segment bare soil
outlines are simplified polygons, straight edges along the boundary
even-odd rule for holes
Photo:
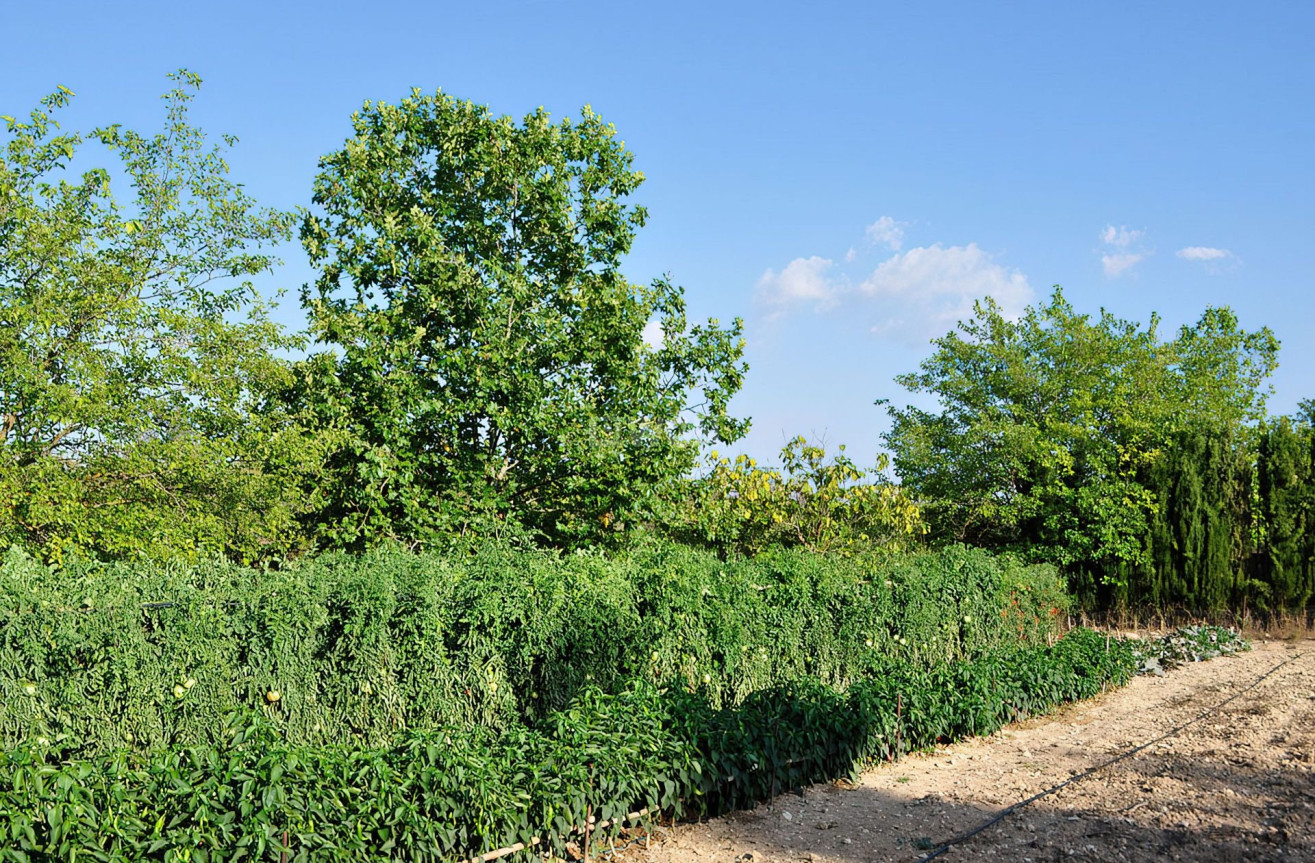
[[[1157,744],[1040,799],[943,853],[937,860],[1082,861],[1315,861],[1315,638],[1296,641],[1255,641],[1252,651],[1180,667],[1164,677],[1139,677],[1123,688],[1044,717],[1013,725],[991,737],[966,741],[878,767],[851,783],[822,784],[747,811],[706,822],[655,830],[651,849],[636,847],[602,857],[634,863],[777,863],[802,860],[829,863],[918,860],[933,848],[976,827],[1004,809],[1162,735],[1241,691],[1238,698]],[[1246,688],[1286,660],[1291,660],[1252,688]]]

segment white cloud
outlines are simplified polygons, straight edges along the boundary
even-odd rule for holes
[[[886,215],[866,227],[864,244],[847,252],[841,262],[819,256],[794,258],[780,270],[766,269],[755,287],[758,301],[769,306],[764,321],[777,322],[800,307],[811,305],[816,312],[838,309],[848,318],[865,322],[874,333],[888,334],[908,344],[921,345],[930,337],[942,335],[973,315],[975,301],[990,296],[1008,317],[1018,317],[1035,296],[1024,273],[996,262],[994,256],[974,243],[960,246],[931,245],[903,250],[905,225]],[[864,277],[848,267],[868,248],[879,245],[889,247],[882,261]]]
[[[813,256],[808,258],[798,258],[792,261],[779,273],[771,269],[766,270],[758,282],[757,289],[759,297],[771,303],[780,305],[797,302],[814,302],[819,309],[833,305],[843,290],[843,281],[830,278],[828,274],[834,264],[832,260]]]
[[[1018,315],[1035,297],[1024,273],[995,262],[992,255],[972,243],[965,246],[945,247],[939,244],[911,249],[882,262],[861,285],[862,292],[880,303],[885,319],[872,328],[876,333],[895,332],[914,342],[947,332],[955,323],[972,315],[974,301],[989,296],[996,300],[1007,315]]]
[[[1100,233],[1101,242],[1113,249],[1102,254],[1101,261],[1105,276],[1112,278],[1117,278],[1131,271],[1138,263],[1149,257],[1151,253],[1140,246],[1140,242],[1145,235],[1144,231],[1131,229],[1126,226],[1117,227],[1110,223]]]
[[[655,350],[660,349],[664,343],[664,336],[660,320],[656,319],[651,319],[646,324],[641,333],[641,337],[644,344]]]
[[[888,216],[882,216],[875,222],[867,226],[865,230],[865,235],[869,242],[876,245],[884,245],[893,251],[899,251],[902,247],[904,239],[904,228],[907,223],[899,222]]]
[[[1117,278],[1129,270],[1147,256],[1141,253],[1104,254],[1101,259],[1104,272],[1108,277]]]
[[[1101,238],[1105,244],[1115,246],[1119,248],[1126,248],[1138,241],[1145,235],[1145,231],[1129,229],[1126,225],[1117,228],[1111,224],[1102,231]]]
[[[1234,257],[1229,250],[1209,247],[1194,246],[1181,249],[1176,253],[1178,257],[1192,261],[1215,262]]]

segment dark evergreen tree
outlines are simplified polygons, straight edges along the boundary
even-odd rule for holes
[[[1263,525],[1264,546],[1261,554],[1260,579],[1269,589],[1268,603],[1272,609],[1303,610],[1315,592],[1315,501],[1315,434],[1308,422],[1295,423],[1284,416],[1261,434],[1258,461],[1259,507]]]
[[[1146,562],[1129,576],[1128,602],[1159,607],[1174,606],[1201,612],[1221,610],[1242,598],[1244,566],[1251,550],[1250,507],[1251,473],[1251,449],[1242,437],[1228,432],[1197,429],[1177,433],[1168,451],[1149,470],[1143,482],[1155,495],[1156,511],[1148,526]]]

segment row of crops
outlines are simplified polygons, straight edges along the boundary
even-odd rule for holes
[[[684,549],[653,545],[620,560],[491,549],[466,558],[385,553],[365,558],[325,558],[287,573],[256,573],[233,566],[51,570],[12,554],[0,570],[0,676],[5,751],[0,770],[0,860],[456,860],[520,843],[522,856],[564,851],[585,824],[604,835],[631,811],[700,816],[746,806],[809,782],[850,774],[867,764],[999,726],[1126,681],[1145,661],[1136,645],[1080,629],[1060,638],[1065,601],[1054,572],[963,549],[863,562],[785,554],[731,563]]]
[[[7,748],[42,737],[69,756],[219,742],[217,730],[235,709],[258,709],[290,743],[384,746],[402,731],[456,727],[515,728],[567,707],[587,686],[617,694],[633,681],[700,692],[715,707],[739,703],[753,692],[805,678],[840,689],[878,674],[890,659],[930,668],[1014,643],[1047,644],[1061,633],[1068,602],[1053,568],[1026,566],[963,548],[863,562],[792,552],[733,562],[674,545],[652,545],[617,559],[485,547],[476,555],[413,554],[390,550],[363,557],[325,555],[292,570],[265,572],[229,565],[90,565],[52,569],[12,552],[0,568],[0,741]]]

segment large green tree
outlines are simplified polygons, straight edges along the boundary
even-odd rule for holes
[[[579,119],[553,122],[542,109],[518,121],[448,95],[414,92],[398,105],[370,101],[352,117],[353,131],[344,148],[323,158],[301,240],[321,275],[303,294],[315,339],[332,349],[305,362],[298,399],[335,442],[332,481],[322,486],[317,504],[327,541],[350,546],[388,537],[421,542],[480,523],[515,522],[561,542],[615,529],[663,483],[688,471],[696,458],[695,432],[712,441],[735,441],[748,425],[726,413],[743,375],[741,323],[688,326],[682,291],[663,278],[647,286],[629,283],[620,268],[646,212],[627,201],[643,179],[614,130],[586,107]],[[660,339],[642,337],[651,321],[660,327]]]
[[[256,404],[285,371],[269,351],[292,344],[269,319],[248,278],[275,265],[270,246],[291,237],[293,215],[258,207],[229,176],[223,150],[188,122],[187,109],[200,80],[184,70],[165,99],[165,128],[148,136],[113,125],[83,133],[61,130],[57,116],[73,94],[61,87],[24,118],[3,117],[7,133],[0,151],[0,541],[38,547],[55,560],[69,553],[109,555],[235,552],[256,557],[293,525],[283,483],[269,476],[266,466],[299,451],[295,446],[280,455],[278,434],[256,420]]]
[[[1268,329],[1245,332],[1230,309],[1212,308],[1170,340],[1161,340],[1156,316],[1144,327],[1102,311],[1097,319],[1077,313],[1058,287],[1050,299],[1013,320],[989,298],[976,306],[975,316],[935,342],[936,350],[916,372],[896,378],[907,389],[936,397],[940,409],[891,408],[892,426],[885,438],[903,483],[923,505],[935,537],[1016,549],[1032,557],[1107,575],[1146,560],[1148,523],[1161,504],[1146,477],[1182,432],[1197,430],[1241,432],[1263,416],[1267,377],[1275,366],[1278,343]]]

